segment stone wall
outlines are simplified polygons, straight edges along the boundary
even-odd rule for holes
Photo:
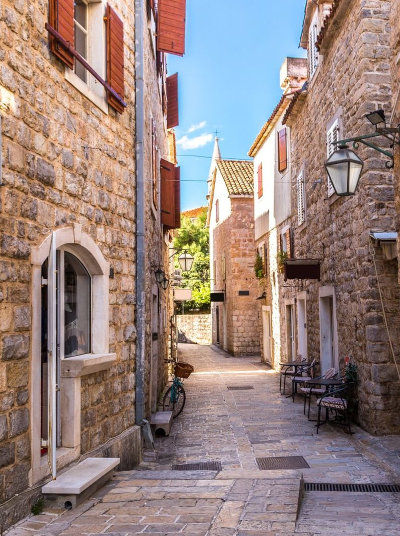
[[[179,342],[207,345],[211,344],[212,340],[212,335],[211,314],[188,314],[186,315],[177,315],[177,323]]]
[[[373,433],[391,433],[400,431],[400,400],[399,381],[390,351],[378,286],[378,279],[382,289],[383,301],[395,353],[399,357],[400,341],[399,287],[397,283],[397,261],[384,261],[380,248],[373,244],[369,236],[370,230],[390,230],[395,228],[393,173],[385,167],[385,157],[361,145],[357,152],[364,161],[364,169],[356,195],[348,198],[327,197],[327,180],[323,165],[326,158],[326,134],[329,123],[335,116],[339,116],[342,127],[341,137],[350,137],[374,131],[363,115],[378,108],[385,108],[389,117],[391,107],[390,62],[391,56],[389,15],[392,2],[385,0],[359,0],[346,4],[348,7],[337,20],[333,31],[327,33],[320,64],[313,78],[309,83],[308,92],[300,98],[288,121],[292,135],[291,155],[293,171],[292,212],[292,226],[295,230],[295,258],[321,258],[321,281],[307,280],[303,287],[307,294],[307,330],[309,357],[319,357],[320,342],[319,295],[323,287],[332,287],[336,296],[337,348],[340,367],[343,373],[345,356],[351,356],[358,366],[359,382],[359,419],[361,424]],[[306,222],[298,228],[296,217],[296,178],[303,169],[306,185]],[[281,295],[281,304],[287,296],[295,300],[298,289],[293,282],[293,290],[286,289]],[[285,331],[285,315],[281,313],[281,330]],[[322,177],[322,183],[315,182]]]
[[[30,2],[3,0],[0,10],[0,95],[2,151],[2,173],[0,185],[0,503],[25,490],[37,480],[32,471],[33,405],[39,394],[33,391],[32,321],[40,322],[40,312],[32,310],[32,295],[39,290],[33,286],[31,252],[55,230],[79,225],[82,234],[91,238],[112,269],[109,285],[109,352],[116,354],[116,360],[110,369],[83,377],[81,383],[81,453],[101,449],[105,442],[134,428],[136,330],[135,325],[135,230],[135,79],[134,4],[125,0],[110,2],[124,22],[125,101],[128,105],[121,115],[104,103],[100,108],[67,80],[64,66],[49,50],[45,24],[48,19],[48,2],[37,0]],[[146,371],[151,370],[151,293],[154,288],[154,266],[162,265],[167,255],[158,213],[151,208],[151,136],[150,115],[155,118],[160,156],[166,154],[166,127],[154,56],[148,30],[145,25],[146,126],[145,168],[146,190],[146,236],[148,247],[146,253],[147,297]],[[160,345],[164,352],[167,320],[163,322],[166,297],[160,296]],[[157,390],[161,390],[166,375],[160,364],[155,365],[161,369]],[[129,446],[126,440],[114,444],[126,450]],[[136,433],[132,453],[137,451]],[[116,446],[112,455],[120,455]],[[148,372],[147,402],[150,378]]]
[[[230,217],[215,227],[213,234],[214,240],[213,247],[214,259],[217,263],[217,272],[215,288],[219,290],[225,289],[225,302],[221,304],[213,304],[212,314],[216,315],[216,307],[219,307],[219,320],[220,344],[225,350],[234,355],[247,355],[258,354],[260,350],[259,336],[260,330],[259,307],[257,301],[259,286],[254,274],[254,265],[256,252],[254,238],[253,200],[249,197],[236,197],[231,199],[232,205],[232,211]],[[216,343],[216,325],[214,320],[213,325],[213,342]],[[225,259],[226,277],[223,276],[223,259]],[[248,295],[239,295],[239,291],[246,291]]]

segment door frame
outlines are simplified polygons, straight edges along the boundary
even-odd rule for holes
[[[271,306],[262,305],[262,318],[263,340],[263,353],[264,361],[269,364],[273,367],[274,363],[273,352],[273,342],[272,325],[272,321]],[[266,335],[265,328],[268,320],[269,322],[269,337],[265,336]],[[268,362],[265,350],[268,346],[269,361]],[[269,342],[267,344],[268,337]]]
[[[297,353],[304,357],[308,357],[308,351],[307,328],[307,291],[302,291],[297,294],[296,300],[297,304],[296,308],[297,318]],[[300,302],[304,302],[304,315],[302,314],[300,306]],[[303,343],[301,346],[301,342]]]
[[[325,350],[325,343],[323,339],[323,334],[324,332],[323,325],[326,319],[326,314],[324,310],[324,299],[331,298],[332,300],[331,328],[332,332],[332,366],[339,370],[338,334],[337,326],[336,303],[336,299],[335,288],[332,286],[324,286],[319,288],[319,311],[320,333],[320,364],[321,372],[324,373],[327,367],[323,366],[323,361],[322,357]]]
[[[296,346],[297,342],[296,331],[296,317],[295,302],[295,298],[291,299],[285,299],[285,327],[286,349],[286,354],[288,359],[290,359],[289,352],[289,343],[288,330],[289,324],[288,311],[290,307],[291,313],[291,323],[292,341],[290,353],[292,354],[291,358],[295,359],[296,355]]]

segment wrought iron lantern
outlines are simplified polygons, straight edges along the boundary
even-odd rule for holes
[[[165,277],[165,272],[159,268],[155,271],[155,277],[156,281],[158,284],[162,284],[163,280]]]
[[[187,272],[191,270],[194,261],[194,257],[191,255],[185,250],[184,251],[178,258],[178,261],[182,271]]]
[[[332,154],[325,163],[325,167],[331,182],[337,195],[340,196],[349,196],[355,194],[359,181],[363,167],[363,162],[354,151],[350,150],[346,144],[341,144]]]
[[[163,290],[167,290],[167,289],[169,285],[169,280],[164,274],[163,282],[162,280],[161,285],[163,289]]]

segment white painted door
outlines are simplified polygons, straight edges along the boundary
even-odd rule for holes
[[[264,361],[272,366],[272,341],[271,318],[271,312],[267,309],[262,309],[263,329],[263,353]]]
[[[322,374],[324,373],[330,368],[335,366],[334,343],[334,333],[333,310],[333,300],[332,296],[320,298],[320,347],[321,353],[320,357]]]
[[[306,299],[297,299],[297,317],[298,339],[298,353],[303,357],[307,357],[307,335],[306,312]]]
[[[294,312],[294,308],[293,304],[291,304],[286,306],[286,314],[287,336],[287,356],[289,361],[295,359],[295,331]]]

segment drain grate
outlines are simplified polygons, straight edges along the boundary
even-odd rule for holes
[[[260,470],[273,470],[290,469],[294,469],[309,468],[310,467],[306,461],[302,456],[286,456],[282,457],[270,457],[256,458],[257,463]]]
[[[183,471],[221,471],[222,467],[221,462],[217,461],[203,461],[205,462],[188,463],[186,464],[172,465],[172,470]]]
[[[230,390],[253,390],[254,388],[253,386],[245,385],[241,386],[227,386],[227,389]]]
[[[354,492],[364,492],[368,493],[385,492],[400,492],[400,484],[382,484],[372,483],[362,484],[340,483],[319,483],[305,482],[304,487],[305,491],[331,491]]]

